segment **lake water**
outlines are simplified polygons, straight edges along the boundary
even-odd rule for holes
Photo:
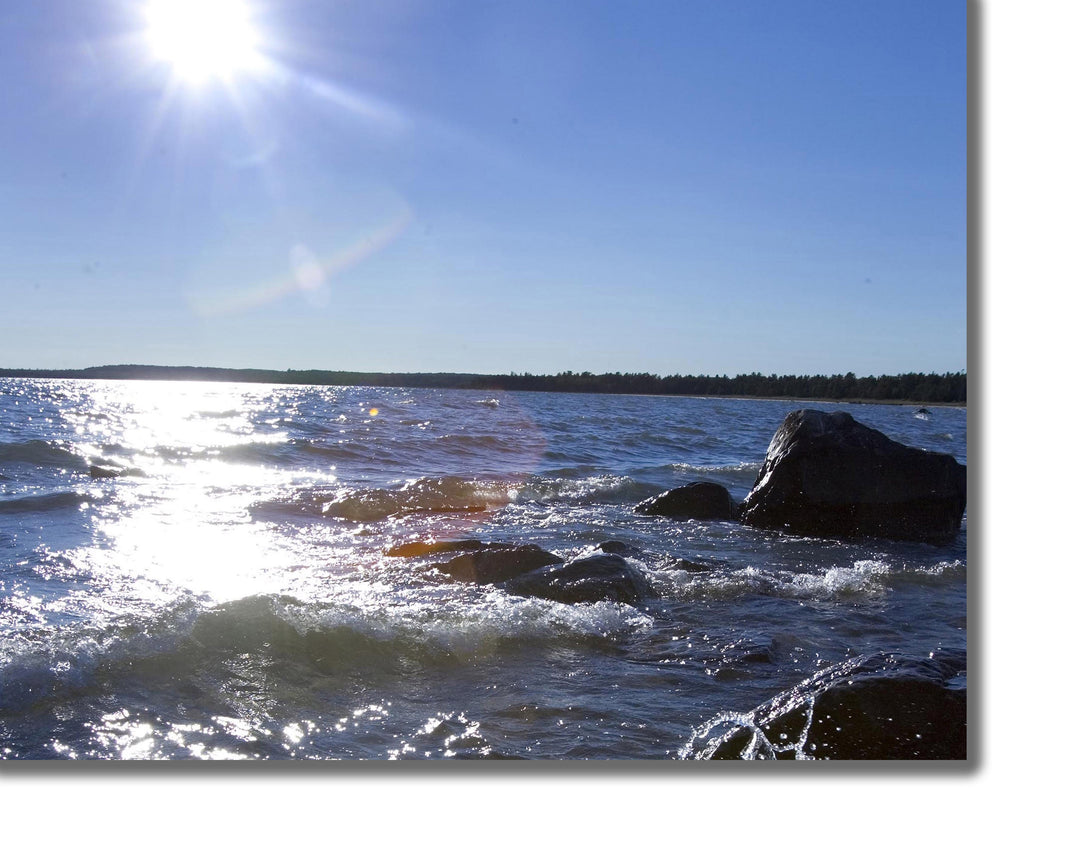
[[[880,651],[915,658],[967,655],[966,524],[951,545],[803,538],[724,522],[677,521],[634,514],[636,502],[696,479],[722,483],[739,500],[749,492],[773,434],[789,411],[805,407],[846,411],[904,444],[951,454],[966,465],[967,410],[859,404],[247,384],[0,379],[0,758],[277,759],[527,758],[532,759],[670,759],[689,756],[719,715],[749,710],[834,665]],[[561,603],[454,580],[437,567],[438,556],[396,557],[386,553],[407,541],[465,540],[536,545],[565,559],[589,552],[608,540],[626,544],[651,593],[641,603]]]

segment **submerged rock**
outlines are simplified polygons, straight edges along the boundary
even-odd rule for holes
[[[700,481],[669,490],[639,503],[634,509],[635,513],[683,519],[720,520],[733,520],[738,518],[738,506],[724,486],[715,483]]]
[[[486,542],[474,539],[439,541],[413,541],[392,547],[386,551],[386,556],[411,558],[452,553],[460,553],[448,561],[434,563],[434,567],[460,581],[487,584],[501,582],[541,567],[563,562],[561,558],[533,544],[520,545],[508,543]]]
[[[916,660],[878,653],[834,665],[746,714],[724,713],[706,725],[680,753],[682,757],[696,759],[966,759],[966,657]]]
[[[598,545],[597,548],[604,553],[616,554],[624,557],[640,555],[641,551],[636,547],[624,542],[616,540],[606,540]]]
[[[477,540],[407,543],[387,550],[388,556],[410,557],[457,552],[462,552],[447,561],[433,563],[434,567],[459,581],[485,585],[494,584],[515,595],[537,597],[565,603],[592,602],[607,600],[634,603],[651,594],[649,586],[639,571],[620,554],[611,552],[632,553],[638,551],[631,546],[615,541],[602,542],[599,551],[564,562],[562,558],[533,544],[488,543]]]
[[[789,413],[771,441],[764,464],[742,510],[742,522],[755,527],[780,529],[813,536],[873,536],[940,543],[951,541],[959,529],[966,504],[966,468],[949,455],[921,450],[893,441],[879,431],[863,425],[846,412],[825,413],[817,410],[801,410]]]
[[[561,558],[534,545],[515,545],[492,543],[480,549],[461,554],[446,563],[436,564],[436,568],[452,576],[457,580],[484,584],[499,583],[545,566],[563,563]]]
[[[494,544],[486,544],[479,540],[472,539],[470,540],[430,541],[415,541],[394,546],[386,551],[386,555],[392,557],[415,557],[448,552],[476,551]]]
[[[500,584],[502,588],[514,594],[537,597],[570,604],[582,602],[614,601],[634,604],[652,593],[642,574],[619,554],[597,553],[531,571]]]
[[[676,558],[671,561],[669,568],[675,569],[693,574],[711,572],[730,566],[729,562],[725,560],[717,558],[707,558],[696,560],[689,560],[685,558]]]

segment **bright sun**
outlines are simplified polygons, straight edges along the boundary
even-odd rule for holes
[[[179,80],[188,84],[200,84],[212,78],[227,82],[239,73],[256,70],[263,60],[258,49],[258,34],[250,19],[250,13],[244,0],[149,0],[144,9],[146,26],[145,36],[155,60],[169,64]]]

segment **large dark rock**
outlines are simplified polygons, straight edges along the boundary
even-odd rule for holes
[[[732,520],[738,518],[738,508],[725,487],[719,484],[708,482],[695,482],[690,484],[672,489],[641,502],[633,508],[636,513],[682,519],[721,520]]]
[[[518,595],[538,597],[570,604],[584,602],[613,601],[635,603],[650,595],[650,589],[640,572],[619,554],[597,553],[532,571],[500,584],[503,589]]]
[[[746,714],[725,712],[703,728],[683,751],[682,756],[697,759],[965,759],[967,750],[966,658],[962,656],[917,660],[892,655],[878,654],[851,659],[825,670]]]
[[[949,455],[912,448],[893,441],[880,432],[858,422],[847,412],[826,413],[815,410],[799,410],[788,415],[771,441],[763,467],[742,509],[742,522],[755,527],[780,529],[811,536],[871,536],[942,543],[951,540],[959,529],[966,504],[966,468]]]

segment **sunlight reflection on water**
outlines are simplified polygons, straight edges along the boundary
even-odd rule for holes
[[[249,509],[255,500],[299,482],[334,481],[333,475],[321,472],[300,472],[263,464],[226,462],[220,455],[223,449],[285,446],[290,433],[275,422],[268,431],[256,432],[255,415],[265,408],[266,391],[213,384],[177,384],[143,382],[110,387],[106,420],[95,422],[92,438],[102,446],[121,446],[131,453],[128,461],[142,475],[138,480],[128,479],[116,490],[117,508],[99,512],[94,532],[110,549],[109,561],[115,569],[184,587],[220,601],[280,588],[280,577],[294,561],[295,554],[282,546],[265,524],[253,521]]]

